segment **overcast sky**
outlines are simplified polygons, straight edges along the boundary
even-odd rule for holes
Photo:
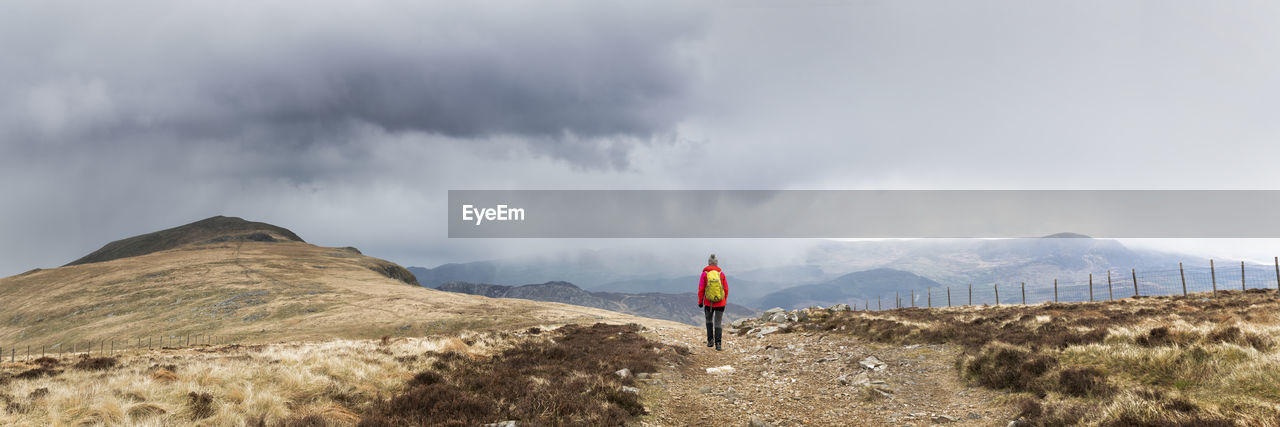
[[[447,240],[444,206],[448,189],[1280,189],[1280,3],[1225,1],[727,1],[719,2],[497,1],[268,1],[240,3],[205,1],[68,2],[43,0],[8,2],[0,20],[0,145],[0,276],[66,263],[113,240],[221,214],[274,223],[320,245],[351,246],[405,265],[430,266],[550,248],[590,247],[610,241]],[[1145,241],[1136,243],[1270,259],[1274,241]]]

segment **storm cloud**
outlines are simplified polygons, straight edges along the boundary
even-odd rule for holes
[[[611,2],[472,2],[468,1],[268,2],[252,3],[143,1],[116,3],[54,1],[29,4],[0,16],[0,47],[10,60],[0,71],[0,105],[8,138],[30,143],[63,144],[161,142],[167,144],[229,143],[296,147],[319,143],[357,143],[368,131],[428,133],[463,139],[519,136],[538,152],[586,165],[626,166],[619,149],[669,133],[687,111],[689,85],[699,72],[681,48],[698,37],[704,20],[696,9]]]
[[[21,0],[8,2],[0,18],[0,274],[67,263],[113,240],[223,214],[285,226],[317,245],[356,246],[368,254],[418,266],[613,245],[650,245],[657,251],[721,243],[672,240],[642,242],[536,239],[447,239],[445,212],[448,189],[1280,189],[1280,122],[1275,119],[1280,107],[1280,6],[1273,2],[972,0],[959,3],[898,1],[397,1],[285,1],[239,2],[128,0],[108,2]],[[1248,259],[1274,257],[1273,245],[1258,253],[1235,252]],[[1227,242],[1220,248],[1259,248],[1267,243]],[[736,240],[725,244],[745,253],[750,242]]]

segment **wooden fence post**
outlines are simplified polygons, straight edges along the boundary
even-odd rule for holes
[[[1136,269],[1131,269],[1131,275],[1134,285],[1134,296],[1135,298],[1139,296],[1138,282],[1136,278]]]
[[[895,291],[895,309],[897,308],[901,308],[900,299],[900,295],[898,291]]]
[[[910,307],[914,308],[914,289],[911,289],[910,292],[910,296],[911,300],[910,303]]]
[[[1179,266],[1180,274],[1181,278],[1184,297],[1188,295],[1186,285],[1185,274],[1182,263],[1180,261]]]
[[[1109,297],[1109,301],[1114,299],[1113,295],[1112,280],[1111,275],[1109,269],[1107,272],[1107,281]]]
[[[1277,289],[1279,293],[1280,291],[1280,257],[1275,257],[1275,269],[1277,281]]]
[[[1020,282],[1021,290],[1022,304],[1026,306],[1025,289],[1025,282]]]
[[[998,283],[993,283],[993,287],[995,295],[995,306],[999,307],[999,304]]]
[[[969,284],[968,301],[968,305],[972,305],[973,304],[972,299],[972,283]]]
[[[1213,288],[1213,297],[1217,298],[1216,297],[1217,293],[1216,292],[1216,275],[1214,266],[1214,262],[1211,258],[1210,262],[1211,266],[1211,281]]]
[[[1245,279],[1245,262],[1241,260],[1241,274],[1242,292],[1246,290]]]
[[[1057,279],[1054,279],[1054,302],[1057,303],[1059,302],[1058,293],[1058,283]]]
[[[928,308],[932,308],[931,301],[931,288],[927,288],[927,302]]]
[[[948,307],[951,307],[951,295],[949,285],[947,288],[947,301]]]
[[[1092,302],[1094,301],[1093,292],[1093,286],[1092,275],[1090,272],[1089,277],[1089,301]]]
[[[877,311],[882,311],[881,296],[878,296],[877,299]]]

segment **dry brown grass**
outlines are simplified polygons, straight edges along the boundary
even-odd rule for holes
[[[422,371],[409,380],[404,390],[393,397],[378,403],[360,426],[451,425],[467,426],[511,420],[534,425],[621,425],[646,412],[637,394],[623,390],[622,386],[635,386],[634,377],[620,378],[614,372],[624,368],[639,372],[655,372],[662,362],[681,363],[688,350],[656,343],[639,336],[640,326],[596,324],[592,326],[569,325],[554,331],[547,339],[528,340],[487,358],[478,359],[463,356],[451,351],[428,353],[423,356],[435,360],[430,369]]]
[[[283,240],[275,242],[237,241],[200,243],[135,257],[35,271],[0,279],[0,347],[23,346],[54,348],[59,342],[69,350],[74,342],[83,351],[86,340],[126,341],[131,348],[149,337],[157,347],[161,336],[184,337],[188,334],[223,335],[244,343],[341,338],[365,338],[431,335],[466,330],[527,327],[544,323],[555,324],[602,321],[648,323],[652,321],[609,311],[569,305],[456,294],[409,285],[383,275],[387,262],[348,249],[323,247]]]
[[[541,327],[537,336],[522,332],[470,332],[425,338],[397,338],[158,350],[111,358],[44,359],[40,363],[0,365],[0,425],[170,425],[183,424],[222,425],[324,425],[333,426],[370,425],[474,424],[512,419],[548,424],[608,425],[628,421],[643,411],[635,395],[619,390],[633,380],[619,378],[612,373],[623,366],[640,372],[657,370],[657,363],[680,362],[682,351],[646,340],[638,335],[639,326]],[[14,375],[40,369],[40,375]]]
[[[325,342],[191,348],[137,352],[115,358],[115,363],[85,358],[56,360],[54,373],[18,378],[12,374],[46,367],[33,364],[0,364],[0,410],[0,425],[168,425],[196,423],[211,425],[305,425],[304,420],[323,420],[326,425],[354,425],[375,403],[404,389],[406,382],[420,372],[429,370],[437,358],[423,356],[450,348],[450,353],[479,358],[498,353],[522,339],[523,334],[487,332],[425,338],[393,338],[384,344],[379,340],[335,340]],[[88,369],[71,368],[82,364]]]
[[[960,375],[978,386],[1011,391],[1011,402],[1034,425],[1280,425],[1280,323],[1275,314],[1280,308],[1280,297],[1274,292],[1220,292],[1217,298],[1204,294],[1187,296],[1131,299],[1111,302],[933,309],[902,309],[879,312],[841,313],[831,318],[802,325],[800,329],[821,330],[853,334],[872,340],[893,343],[954,343],[967,349],[956,363]]]
[[[403,390],[408,380],[440,363],[437,352],[483,358],[503,349],[514,335],[503,331],[531,328],[541,337],[563,324],[604,322],[678,328],[679,324],[579,306],[448,293],[406,284],[395,279],[394,265],[347,248],[329,248],[281,239],[235,239],[196,243],[134,257],[29,272],[0,280],[0,347],[47,347],[54,356],[25,363],[0,363],[0,425],[353,425],[374,405]],[[235,340],[235,345],[170,348],[188,334],[218,335]],[[105,338],[118,343],[109,357],[100,357]],[[86,340],[95,340],[94,358],[82,357]],[[76,342],[80,355],[62,355]],[[145,349],[148,336],[156,350]]]

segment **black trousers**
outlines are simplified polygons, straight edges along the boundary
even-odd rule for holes
[[[707,342],[718,344],[721,342],[722,332],[722,320],[725,307],[716,307],[704,306],[704,313],[706,318],[707,336]]]

